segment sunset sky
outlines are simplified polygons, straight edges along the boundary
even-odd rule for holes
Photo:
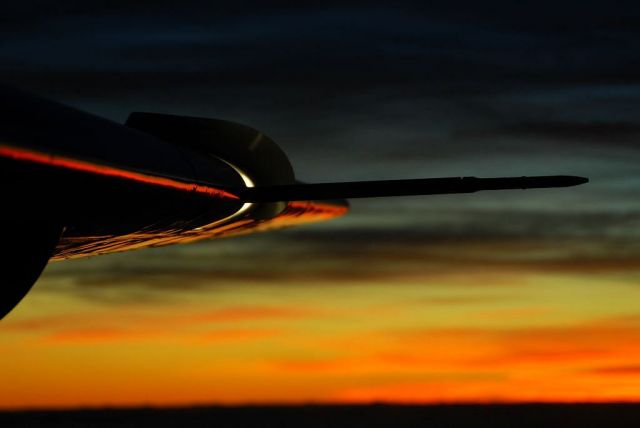
[[[298,179],[308,182],[432,177],[564,174],[590,177],[591,183],[574,188],[353,201],[350,214],[330,222],[282,231],[51,264],[26,299],[0,323],[0,408],[161,405],[217,403],[586,401],[640,400],[640,26],[640,8],[633,2],[541,2],[526,8],[517,2],[472,2],[424,9],[419,2],[364,7],[345,1],[290,8],[258,1],[219,6],[211,2],[116,1],[12,2],[0,17],[0,81],[122,123],[132,110],[228,119],[253,126],[269,135],[289,154]]]

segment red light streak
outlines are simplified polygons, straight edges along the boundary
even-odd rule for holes
[[[210,186],[200,184],[183,182],[173,179],[119,168],[71,158],[43,153],[35,150],[14,147],[6,145],[0,145],[0,156],[16,160],[57,167],[99,175],[124,179],[152,185],[160,186],[188,192],[194,192],[208,195],[216,198],[231,199],[239,199],[239,197],[226,191]]]

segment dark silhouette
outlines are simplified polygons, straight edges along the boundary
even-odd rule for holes
[[[0,91],[0,167],[3,189],[3,209],[0,214],[5,230],[5,255],[2,262],[3,280],[0,289],[0,318],[5,316],[26,294],[48,261],[111,253],[144,247],[166,245],[332,218],[346,213],[349,204],[342,198],[457,193],[505,189],[563,187],[586,183],[586,178],[567,176],[497,178],[444,178],[346,183],[304,184],[297,182],[287,156],[272,140],[252,128],[227,121],[146,113],[133,113],[124,126],[62,105],[3,87]]]
[[[224,427],[348,427],[464,427],[486,428],[507,427],[578,427],[582,428],[599,427],[625,427],[634,428],[640,425],[640,405],[634,404],[530,404],[508,405],[455,405],[419,405],[389,405],[275,406],[205,407],[183,408],[101,409],[91,410],[12,412],[0,413],[0,425],[7,428],[40,426],[49,427],[133,427],[146,426],[159,427],[209,426]]]

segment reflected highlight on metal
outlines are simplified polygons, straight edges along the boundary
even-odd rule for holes
[[[142,183],[171,188],[183,191],[193,192],[205,194],[213,197],[220,198],[238,199],[238,196],[232,194],[226,191],[197,183],[187,183],[166,177],[161,177],[134,171],[128,171],[124,169],[116,167],[98,164],[83,160],[74,159],[67,157],[48,154],[35,150],[13,147],[9,145],[0,144],[0,156],[11,159],[30,162],[98,175],[136,181]]]

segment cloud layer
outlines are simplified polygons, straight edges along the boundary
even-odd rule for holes
[[[328,1],[318,5],[265,2],[75,1],[47,1],[7,3],[0,18],[0,80],[122,123],[130,111],[150,111],[227,119],[244,123],[266,132],[288,152],[300,180],[317,181],[462,176],[569,174],[588,176],[592,182],[577,188],[353,201],[350,214],[332,222],[298,229],[51,264],[28,298],[0,325],[1,366],[11,368],[0,390],[2,406],[218,402],[523,400],[638,399],[638,300],[640,272],[640,119],[639,9],[634,2],[537,2],[533,7],[512,1],[390,4]]]

